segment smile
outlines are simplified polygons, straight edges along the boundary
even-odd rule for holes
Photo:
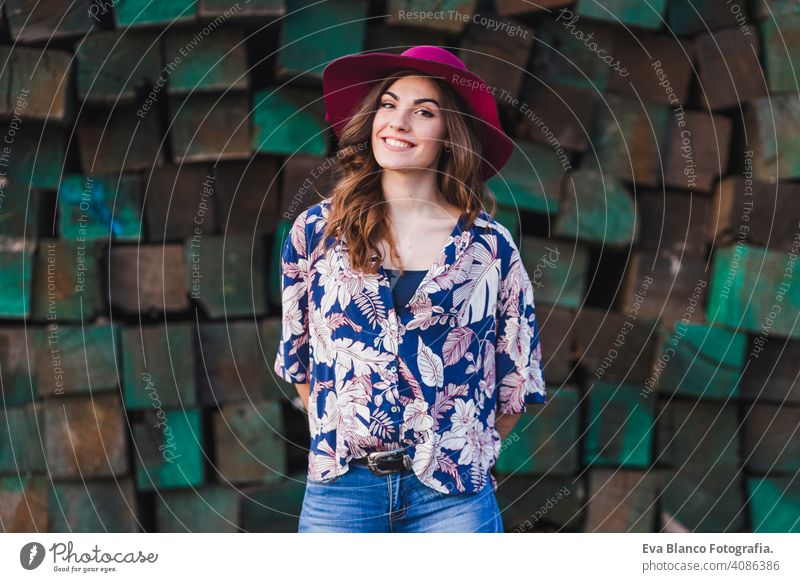
[[[390,138],[381,138],[384,144],[390,149],[394,151],[398,151],[411,149],[416,146],[407,142],[394,139]]]

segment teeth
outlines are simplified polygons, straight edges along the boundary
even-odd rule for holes
[[[408,148],[412,147],[412,146],[404,142],[403,142],[389,138],[386,138],[385,140],[387,144],[394,146],[392,147]]]

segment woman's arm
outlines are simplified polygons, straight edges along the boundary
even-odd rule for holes
[[[295,384],[295,387],[302,401],[304,408],[308,411],[308,403],[310,388],[310,383],[305,383],[303,384]]]
[[[495,424],[501,438],[501,441],[505,439],[510,433],[522,415],[520,414],[505,414],[497,413]]]

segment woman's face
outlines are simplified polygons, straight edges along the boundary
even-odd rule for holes
[[[435,82],[427,78],[414,76],[406,76],[397,80],[381,95],[376,114],[373,121],[371,142],[374,155],[379,165],[384,169],[398,170],[409,169],[435,169],[443,146],[446,132],[442,111],[439,107],[441,96],[439,89]]]

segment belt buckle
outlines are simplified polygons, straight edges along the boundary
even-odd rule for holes
[[[397,456],[399,454],[404,455],[403,462],[404,467],[409,468],[409,462],[402,450],[395,450],[391,451],[376,451],[372,452],[367,455],[367,465],[374,474],[379,475],[387,475],[398,471],[395,469],[388,470],[380,469],[377,465],[378,461],[383,458],[389,458]]]

